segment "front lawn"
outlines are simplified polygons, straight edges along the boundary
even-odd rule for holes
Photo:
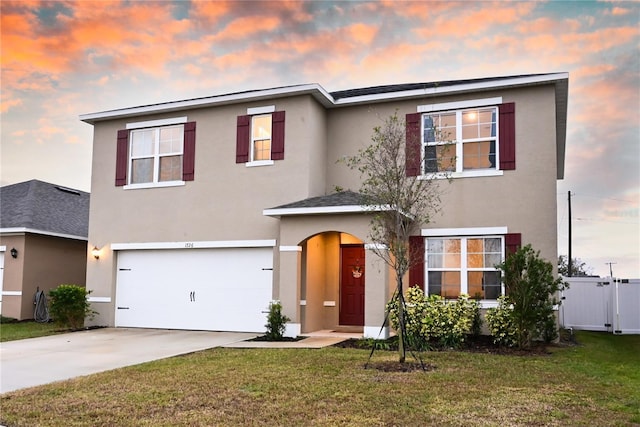
[[[452,426],[510,425],[519,426],[633,425],[640,422],[640,336],[616,336],[608,334],[583,332],[578,335],[580,346],[553,347],[551,355],[505,355],[448,351],[428,353],[425,361],[436,366],[433,371],[387,372],[362,368],[369,354],[367,350],[331,347],[319,350],[297,349],[230,349],[218,348],[7,394],[0,396],[1,424],[9,426],[89,426],[108,425],[199,426],[222,425],[350,426],[423,425]],[[376,351],[375,360],[394,360],[396,353]]]
[[[0,324],[0,342],[32,338],[68,332],[69,330],[53,323],[38,323],[34,321],[11,321],[7,318],[3,318]]]

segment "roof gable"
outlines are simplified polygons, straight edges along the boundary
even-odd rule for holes
[[[27,231],[61,235],[85,239],[88,235],[89,205],[90,194],[85,192],[36,180],[31,180],[24,182],[0,187],[0,231],[6,231],[23,229]]]

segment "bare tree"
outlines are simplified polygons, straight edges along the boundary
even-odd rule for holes
[[[407,158],[407,143],[420,144],[420,135],[407,130],[405,120],[398,117],[397,112],[384,120],[382,125],[374,128],[371,145],[344,159],[348,167],[359,171],[362,179],[359,191],[363,196],[365,204],[371,208],[372,216],[369,238],[373,244],[371,250],[395,271],[396,290],[392,299],[393,303],[397,304],[399,325],[399,362],[404,364],[406,355],[405,312],[405,303],[403,293],[403,279],[415,261],[411,258],[410,236],[419,235],[419,229],[430,222],[432,216],[440,211],[442,178],[448,178],[447,165],[436,167],[434,172],[424,173],[419,176],[407,176],[407,165],[421,170],[421,158]],[[448,156],[446,161],[450,167],[453,158]],[[446,169],[438,173],[437,169]],[[445,147],[444,152],[451,151]]]

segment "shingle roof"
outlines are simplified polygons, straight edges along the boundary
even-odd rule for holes
[[[546,74],[528,74],[526,75],[519,75],[481,78],[460,80],[452,80],[432,82],[402,84],[386,85],[352,89],[330,92],[330,94],[335,100],[360,96],[381,94],[426,89],[441,88],[459,85],[464,85],[489,82],[493,82],[524,77],[542,76]]]
[[[272,208],[273,209],[282,209],[301,208],[320,207],[347,206],[359,206],[365,204],[365,200],[362,194],[347,190],[327,195],[309,198],[294,202]]]
[[[89,206],[90,193],[85,192],[36,180],[32,180],[24,182],[0,187],[0,229],[21,228],[48,233],[54,233],[86,238],[88,234]]]

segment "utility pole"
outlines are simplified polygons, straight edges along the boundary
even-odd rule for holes
[[[610,277],[613,278],[612,267],[613,264],[618,264],[615,262],[608,262],[606,263],[605,264],[605,265],[609,265],[610,269]]]
[[[571,191],[568,191],[568,261],[567,259],[568,265],[568,277],[572,277],[572,228],[571,205]]]

